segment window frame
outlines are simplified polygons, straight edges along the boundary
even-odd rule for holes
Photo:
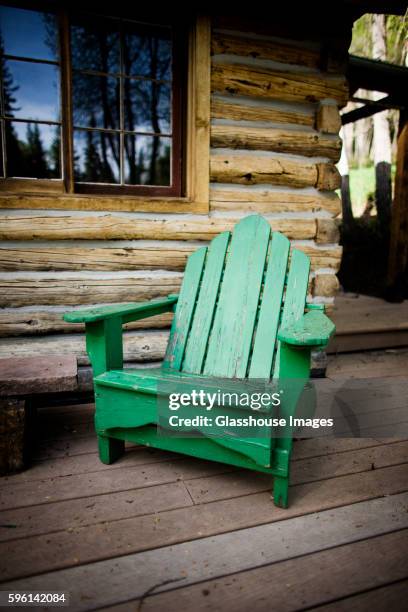
[[[60,39],[61,99],[68,102],[61,105],[63,179],[0,178],[0,191],[7,195],[7,201],[0,199],[0,207],[25,208],[66,208],[86,210],[105,210],[179,212],[207,212],[209,208],[210,60],[210,19],[203,16],[195,16],[190,20],[187,36],[173,37],[182,40],[188,39],[188,47],[184,66],[179,63],[180,69],[187,74],[184,96],[181,95],[181,82],[178,89],[179,97],[175,96],[174,103],[177,113],[186,115],[186,119],[181,136],[180,149],[184,152],[179,157],[179,170],[184,196],[168,192],[173,188],[156,186],[128,186],[80,183],[74,183],[72,163],[73,159],[73,129],[71,100],[72,86],[69,47],[69,12],[59,8]],[[33,9],[35,4],[5,2],[10,5]],[[57,195],[57,199],[50,198],[51,193]],[[120,17],[132,19],[125,13]]]

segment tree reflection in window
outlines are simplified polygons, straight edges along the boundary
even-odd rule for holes
[[[71,24],[71,51],[73,71],[73,101],[75,176],[77,182],[108,183],[127,185],[171,186],[172,140],[171,93],[172,51],[171,28],[158,28],[115,19],[87,20],[82,19]]]

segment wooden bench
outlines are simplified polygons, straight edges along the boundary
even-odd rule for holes
[[[0,475],[23,469],[27,462],[27,450],[29,445],[30,431],[30,419],[32,415],[31,402],[33,397],[39,394],[72,391],[77,390],[77,361],[75,355],[53,355],[49,357],[35,357],[0,359]]]

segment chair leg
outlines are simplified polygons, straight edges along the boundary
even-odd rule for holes
[[[124,454],[125,448],[125,441],[99,435],[98,436],[98,443],[99,457],[102,463],[106,464],[110,464],[114,462],[118,459]]]
[[[279,507],[284,508],[288,508],[288,499],[289,477],[282,477],[278,476],[274,477],[273,488],[273,492],[274,504]]]

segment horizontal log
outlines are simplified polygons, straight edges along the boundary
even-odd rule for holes
[[[80,217],[74,216],[50,216],[20,215],[0,217],[0,240],[68,240],[73,239],[90,240],[141,239],[164,240],[209,240],[223,231],[232,230],[239,218],[196,218],[152,219],[108,215]],[[284,232],[290,239],[302,239],[313,238],[315,234],[315,219],[283,219],[273,219],[273,229]],[[276,175],[282,174],[284,170],[278,160],[272,160],[265,158],[250,158],[261,161],[261,167],[264,162],[273,162],[272,166]],[[288,173],[290,167],[295,181],[297,168],[303,165],[288,161],[286,167]],[[317,169],[312,163],[306,172],[317,179]],[[242,162],[245,168],[245,158],[241,157],[240,170],[243,174]],[[220,157],[220,166],[226,165],[224,160]],[[222,182],[227,182],[218,172]],[[299,186],[305,185],[298,179]],[[244,177],[242,182],[249,182]],[[272,175],[268,175],[269,183]]]
[[[337,292],[339,288],[339,282],[337,276],[333,274],[319,274],[313,279],[312,286],[312,292],[313,296],[326,297],[333,297]]]
[[[333,244],[338,243],[340,238],[339,233],[339,221],[334,219],[316,219],[317,227],[317,231],[316,240],[318,243]]]
[[[334,189],[333,176],[337,176],[338,172],[333,164],[317,164],[310,162],[302,162],[284,157],[271,157],[229,153],[212,155],[210,159],[210,175],[213,182],[242,184],[246,185],[261,184],[285,185],[293,187],[316,187],[320,190]]]
[[[318,108],[316,115],[316,129],[323,133],[332,134],[338,134],[342,125],[341,121],[341,117],[337,106],[321,103]]]
[[[21,357],[31,357],[58,355],[62,353],[67,354],[75,354],[78,360],[78,365],[89,365],[89,359],[86,352],[84,335],[67,335],[48,336],[40,338],[36,337],[3,339],[0,345],[0,358]],[[163,359],[168,339],[168,331],[158,331],[142,332],[134,331],[124,333],[124,359],[128,362],[148,362],[159,361]]]
[[[211,130],[211,146],[216,147],[272,151],[296,154],[307,156],[323,156],[335,161],[339,160],[341,149],[341,139],[333,136],[327,136],[316,131],[294,130],[286,130],[274,128],[254,127],[231,125],[212,125]]]
[[[253,121],[266,121],[278,123],[284,123],[308,126],[313,128],[315,123],[315,118],[314,114],[309,114],[284,110],[268,106],[241,104],[229,102],[215,98],[213,98],[211,104],[211,117],[215,119],[223,119]]]
[[[246,185],[268,183],[279,185],[288,185],[294,187],[302,187],[313,186],[317,183],[318,175],[316,164],[310,163],[303,163],[284,158],[273,158],[261,156],[247,156],[228,153],[223,155],[213,155],[210,159],[210,172],[211,180],[215,182],[242,184]]]
[[[181,283],[181,273],[179,277],[171,277],[159,275],[150,277],[108,278],[99,279],[87,278],[70,279],[64,278],[5,278],[0,278],[0,307],[9,307],[30,306],[34,304],[53,305],[71,305],[126,302],[141,302],[172,293],[177,292]]]
[[[61,247],[55,245],[48,247],[35,248],[27,247],[0,248],[0,255],[1,269],[8,271],[72,271],[93,270],[97,271],[148,270],[162,270],[169,269],[183,271],[188,255],[198,247],[189,243],[176,245],[178,250],[161,247],[159,242],[155,247],[140,246],[136,243],[134,247],[125,249]],[[328,261],[337,260],[341,255],[341,250],[326,250],[318,249],[312,250],[308,245],[305,251],[312,256],[312,266],[314,256],[317,265],[321,258]],[[122,250],[128,254],[127,258],[122,257]],[[274,230],[274,221],[271,226]],[[327,267],[323,264],[318,267]]]
[[[60,355],[62,350],[67,354],[76,355],[79,366],[89,366],[90,364],[85,345],[85,336],[80,334],[71,335],[67,334],[42,337],[27,337],[3,339],[0,345],[0,358],[21,357],[35,357],[44,356],[48,358],[53,355]],[[164,358],[169,332],[165,331],[158,331],[142,332],[135,331],[123,333],[124,344],[124,360],[128,363],[147,363],[160,362]]]
[[[333,269],[337,272],[340,266],[342,254],[342,247],[338,246],[331,248],[324,249],[311,245],[296,245],[294,248],[303,252],[310,257],[312,271],[324,268],[329,268]]]
[[[184,270],[186,259],[198,246],[187,243],[179,244],[173,248],[163,247],[159,241],[156,245],[148,246],[139,246],[120,248],[94,248],[64,247],[56,246],[48,247],[40,246],[0,248],[0,270],[6,271],[27,270],[39,271],[72,270],[98,270],[103,271],[140,270]]]
[[[210,210],[225,211],[242,210],[248,212],[270,213],[277,212],[307,212],[326,211],[335,216],[341,212],[341,202],[337,194],[330,192],[324,192],[313,194],[298,194],[296,190],[288,191],[276,191],[268,189],[259,189],[251,187],[243,189],[214,188],[210,190]]]
[[[0,337],[44,335],[52,334],[83,333],[85,328],[84,324],[76,324],[66,323],[62,318],[62,313],[42,310],[36,311],[29,311],[16,309],[14,310],[0,311]],[[127,330],[144,329],[158,329],[170,327],[173,314],[169,313],[164,315],[160,315],[127,324],[123,327]]]
[[[277,41],[254,39],[236,35],[214,32],[212,38],[212,54],[230,54],[254,58],[271,60],[288,64],[292,64],[316,68],[319,66],[320,58],[320,52],[317,50],[291,44],[281,41]]]
[[[294,73],[276,71],[269,68],[249,66],[240,64],[224,64],[216,62],[212,64],[211,83],[212,92],[227,94],[239,95],[295,102],[317,102],[326,98],[330,98],[336,100],[339,106],[346,105],[348,98],[348,90],[345,77],[341,76],[325,77],[322,73],[318,74],[305,72]]]

